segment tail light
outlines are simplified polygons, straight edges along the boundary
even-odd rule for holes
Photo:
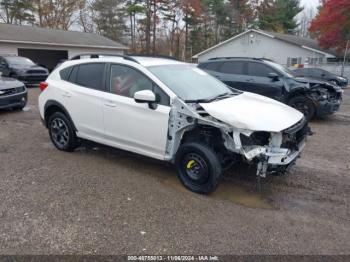
[[[48,87],[48,83],[46,82],[41,82],[39,85],[40,90],[43,91]]]

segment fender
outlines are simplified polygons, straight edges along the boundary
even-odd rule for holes
[[[54,100],[48,100],[45,105],[44,107],[44,111],[45,125],[47,129],[48,127],[48,122],[47,115],[47,111],[51,109],[50,108],[56,107],[58,108],[65,114],[72,124],[75,131],[78,131],[70,115],[65,107],[60,103]]]

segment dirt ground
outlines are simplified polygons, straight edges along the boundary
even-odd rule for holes
[[[218,191],[210,196],[201,196],[187,191],[179,184],[174,170],[170,165],[126,152],[90,143],[83,146],[73,153],[66,153],[56,150],[50,142],[47,131],[40,122],[37,105],[38,89],[29,89],[29,105],[21,112],[0,111],[0,254],[201,254],[350,254],[350,88],[345,91],[343,104],[340,112],[326,119],[313,121],[311,125],[315,135],[309,138],[304,154],[286,177],[268,177],[263,183],[263,191],[260,195],[255,189],[255,173],[244,167],[227,173]]]

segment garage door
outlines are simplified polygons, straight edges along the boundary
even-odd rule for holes
[[[18,55],[21,56],[26,57],[34,61],[34,62],[47,68],[51,71],[58,63],[62,60],[68,59],[68,51],[64,50],[50,50],[30,49],[18,49]]]

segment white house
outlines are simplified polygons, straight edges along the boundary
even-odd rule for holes
[[[0,23],[0,55],[18,55],[30,58],[35,62],[51,69],[61,60],[69,58],[78,54],[91,53],[104,53],[123,54],[128,48],[121,44],[100,35],[96,34],[80,32],[49,29],[30,26],[21,26],[5,24]]]
[[[335,54],[331,51],[322,49],[314,39],[304,38],[293,35],[251,29],[233,37],[198,54],[192,57],[200,62],[217,57],[246,57],[265,58],[273,60],[280,64],[289,66],[297,64],[316,64],[326,62],[328,58],[335,58]]]

